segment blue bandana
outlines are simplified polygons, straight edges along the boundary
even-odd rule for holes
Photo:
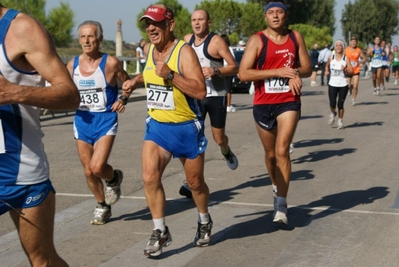
[[[277,7],[283,9],[286,13],[287,11],[287,6],[280,2],[272,2],[268,4],[264,7],[264,12],[265,12],[269,9],[275,7]]]

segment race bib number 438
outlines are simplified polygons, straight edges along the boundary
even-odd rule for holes
[[[265,79],[264,84],[266,94],[267,93],[285,93],[289,91],[289,78],[267,78],[269,79]]]
[[[173,87],[169,85],[165,85],[147,84],[147,108],[157,109],[170,110],[174,110],[175,106],[173,94]]]
[[[82,110],[101,110],[105,109],[105,99],[104,95],[103,90],[102,88],[95,88],[91,89],[81,89],[79,90],[81,99],[79,109]]]

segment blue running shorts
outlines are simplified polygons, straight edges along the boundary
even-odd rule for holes
[[[2,201],[0,201],[0,216],[13,208],[6,205],[3,201],[9,204],[11,206],[16,209],[19,208],[29,208],[37,206],[43,202],[51,190],[54,194],[56,189],[54,189],[50,180],[47,180],[38,184],[26,185],[14,185],[0,186],[0,198]]]
[[[147,117],[146,122],[146,128],[144,140],[152,141],[172,154],[174,158],[184,158],[193,159],[205,152],[208,142],[204,134],[204,121],[196,120],[180,123],[160,123],[150,117]]]
[[[93,146],[102,136],[109,135],[116,135],[118,127],[118,116],[117,112],[93,112],[83,111],[77,110],[75,115],[74,122],[74,139],[81,140]]]

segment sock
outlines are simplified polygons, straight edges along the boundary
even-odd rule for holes
[[[113,171],[114,175],[112,179],[113,180],[108,181],[108,185],[113,186],[115,186],[116,185],[118,181],[118,177],[115,171],[114,172]]]
[[[198,222],[201,224],[208,224],[210,220],[209,217],[209,213],[199,213],[198,216],[199,214],[198,218]]]
[[[106,207],[110,208],[110,205],[107,205],[105,202],[106,201],[100,202],[102,203],[98,202],[98,204],[102,207]]]
[[[154,226],[154,230],[158,229],[163,233],[164,233],[166,229],[165,224],[165,217],[164,217],[157,219],[153,219]]]
[[[225,156],[226,156],[230,153],[230,149],[229,146],[227,152],[225,152],[221,150],[221,153]]]
[[[287,205],[286,198],[287,197],[279,197],[278,195],[277,200],[277,206],[285,206]]]
[[[277,193],[277,186],[273,184],[272,185],[272,190],[276,195]]]

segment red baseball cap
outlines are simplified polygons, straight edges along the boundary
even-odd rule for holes
[[[159,22],[165,19],[172,20],[173,18],[174,17],[172,12],[171,11],[160,6],[150,5],[146,10],[146,11],[143,16],[139,19],[140,21],[145,18],[148,18],[154,21]]]

